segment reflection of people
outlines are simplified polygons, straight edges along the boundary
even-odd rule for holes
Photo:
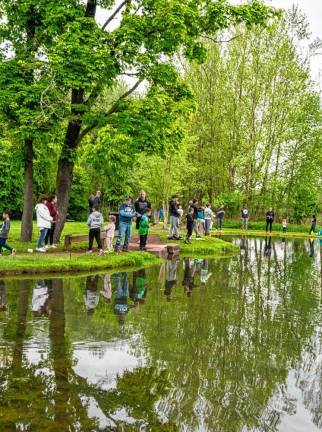
[[[112,292],[111,275],[109,274],[105,274],[107,275],[103,276],[103,290],[101,291],[101,295],[102,295],[105,301],[105,303],[111,303]]]
[[[126,315],[129,309],[128,304],[129,290],[128,281],[128,277],[127,273],[116,273],[115,275],[116,287],[116,291],[114,308],[114,312],[117,316],[120,325],[124,324]]]
[[[240,251],[242,256],[245,255],[246,251],[246,238],[244,235],[242,238],[241,236],[240,245]]]
[[[286,233],[287,229],[287,220],[285,217],[282,221],[282,232],[285,233]]]
[[[145,303],[146,296],[147,292],[146,285],[146,273],[145,269],[143,269],[133,272],[133,287],[131,291],[131,297],[135,305],[137,305],[140,303]]]
[[[33,287],[32,306],[32,311],[34,316],[40,316],[46,313],[46,307],[49,297],[48,281],[42,280],[38,280],[34,288]]]
[[[88,276],[86,279],[86,288],[84,296],[84,301],[87,313],[94,313],[95,309],[97,306],[99,301],[98,280],[99,276],[97,275],[93,275],[95,276]]]
[[[184,258],[184,268],[183,285],[185,289],[185,291],[188,297],[191,297],[193,288],[194,286],[194,276],[195,272],[194,261],[188,258]]]
[[[309,245],[310,251],[309,255],[310,257],[314,257],[314,241],[313,239],[309,239]]]
[[[7,297],[6,294],[5,282],[2,280],[0,280],[0,312],[6,310]]]
[[[272,239],[271,237],[265,237],[264,255],[265,256],[268,258],[270,258],[271,257],[272,247],[271,243]]]
[[[202,264],[200,275],[200,277],[201,283],[205,285],[213,273],[209,272],[209,261],[205,259]]]
[[[166,296],[168,301],[171,299],[171,294],[173,286],[175,286],[177,277],[177,268],[178,260],[175,258],[166,262],[166,280],[164,293]]]

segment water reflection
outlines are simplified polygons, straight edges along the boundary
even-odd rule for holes
[[[184,258],[165,262],[159,267],[127,273],[123,272],[68,279],[18,280],[0,280],[0,430],[89,431],[103,430],[162,431],[313,431],[322,428],[322,401],[320,389],[322,376],[321,313],[321,244],[316,242],[312,246],[305,241],[291,242],[284,239],[251,239],[244,237],[235,241],[240,245],[240,255],[230,259],[215,260]]]

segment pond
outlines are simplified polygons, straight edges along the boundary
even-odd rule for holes
[[[258,431],[322,431],[322,308],[321,263],[322,245],[319,241],[274,239],[230,239],[240,245],[240,254],[234,257],[213,260],[184,258],[165,262],[160,266],[129,272],[54,279],[1,279],[0,284],[0,304],[6,304],[0,314],[0,431],[206,431],[217,432]]]

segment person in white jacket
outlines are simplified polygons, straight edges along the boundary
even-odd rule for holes
[[[39,229],[39,236],[36,250],[39,252],[47,252],[43,245],[47,233],[51,226],[53,219],[46,204],[47,204],[47,197],[43,196],[39,198],[39,203],[35,206],[37,221],[37,225]]]

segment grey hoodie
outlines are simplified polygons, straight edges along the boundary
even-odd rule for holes
[[[101,227],[103,223],[103,217],[101,213],[97,211],[93,211],[89,216],[87,221],[87,225],[88,225],[90,229],[97,229]]]
[[[10,228],[10,222],[9,220],[5,220],[1,226],[0,224],[0,238],[5,239],[7,239],[9,234]]]

